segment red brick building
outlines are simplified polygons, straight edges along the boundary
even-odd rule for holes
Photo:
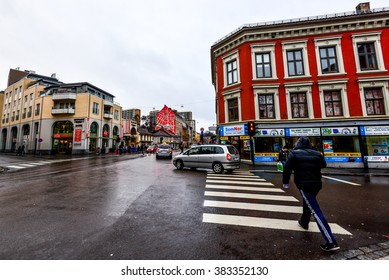
[[[256,133],[252,138],[254,159],[255,163],[275,163],[280,147],[285,145],[292,148],[299,136],[309,136],[314,146],[324,153],[326,159],[330,166],[363,167],[367,161],[370,167],[389,167],[389,95],[388,91],[389,71],[389,8],[370,9],[370,3],[360,3],[355,12],[351,12],[263,23],[245,25],[218,41],[211,48],[212,81],[216,92],[216,109],[219,132],[219,142],[231,142],[238,147],[245,158],[250,158],[247,130],[247,121],[255,121]]]

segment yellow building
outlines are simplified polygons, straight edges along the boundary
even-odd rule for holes
[[[100,150],[105,153],[116,149],[121,138],[121,107],[115,103],[113,95],[87,82],[79,83],[61,83],[56,79],[54,74],[50,77],[38,75],[32,72],[11,69],[8,81],[8,86],[4,93],[4,99],[1,116],[1,130],[0,147],[2,151],[14,151],[20,146],[24,146],[25,152],[47,154],[63,153],[70,154],[83,154]]]

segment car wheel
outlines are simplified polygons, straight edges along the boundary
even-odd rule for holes
[[[213,164],[212,169],[214,172],[214,173],[218,174],[222,173],[224,169],[223,168],[222,164],[218,162],[217,162]]]
[[[178,170],[182,170],[184,166],[183,162],[180,160],[179,159],[176,163],[176,167]]]

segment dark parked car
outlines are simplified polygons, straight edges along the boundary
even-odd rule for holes
[[[173,151],[170,145],[166,144],[163,144],[159,145],[156,151],[156,157],[157,159],[162,158],[167,158],[172,159],[172,157]]]
[[[184,167],[195,168],[207,168],[212,169],[216,173],[221,173],[225,170],[229,173],[236,169],[240,168],[240,156],[238,150],[234,146],[230,145],[199,145],[201,146],[196,146],[174,157],[173,162],[177,169],[183,169]]]

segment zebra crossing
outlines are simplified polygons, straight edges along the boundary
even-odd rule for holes
[[[28,162],[23,162],[19,163],[15,162],[16,163],[10,163],[4,166],[6,168],[9,170],[19,170],[33,167],[51,164],[55,163],[71,161],[84,159],[82,158],[73,158],[71,159],[64,159],[48,160],[44,160]]]
[[[297,222],[301,215],[302,211],[301,202],[294,197],[287,194],[283,189],[276,187],[271,183],[247,171],[234,171],[234,174],[218,174],[208,173],[207,176],[204,194],[204,205],[203,222],[206,223],[253,227],[282,230],[301,231],[307,231],[300,227]],[[337,224],[333,223],[329,224],[334,234],[353,235]],[[267,217],[269,213],[277,213],[285,216],[284,219],[277,218],[259,217],[265,213]],[[309,226],[309,232],[320,232],[315,222],[311,222]],[[295,219],[290,219],[291,215],[295,215]],[[229,214],[223,213],[229,209]],[[240,215],[241,211],[246,214]]]

